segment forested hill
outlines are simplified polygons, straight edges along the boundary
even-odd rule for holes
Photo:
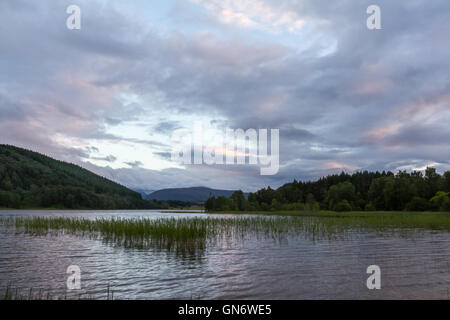
[[[125,187],[95,174],[76,165],[56,160],[38,153],[8,145],[0,145],[0,207],[17,208],[71,208],[98,209],[141,209],[158,208],[160,203],[142,199],[140,194]]]
[[[304,182],[295,180],[277,189],[265,188],[248,195],[248,199],[244,198],[242,191],[235,192],[230,198],[222,197],[208,199],[204,206],[207,211],[247,211],[290,210],[315,210],[356,211],[365,210],[369,211],[380,210],[389,211],[393,210],[424,211],[435,210],[450,211],[450,170],[442,175],[438,174],[435,168],[427,168],[424,173],[417,171],[410,172],[400,171],[396,174],[389,172],[357,172],[351,175],[343,172],[339,175],[331,175],[315,181]]]

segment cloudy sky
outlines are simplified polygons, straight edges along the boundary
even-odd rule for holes
[[[450,170],[450,2],[446,0],[370,1],[350,0],[204,0],[64,1],[0,0],[0,142],[28,148],[62,160],[72,162],[133,188],[152,190],[168,187],[203,186],[251,191],[268,185],[276,187],[293,179],[314,179],[333,172],[364,170],[420,170],[429,165],[441,171]],[[171,161],[170,153],[176,148],[171,136],[176,129],[191,128],[195,121],[206,122],[218,130],[229,128],[276,128],[280,130],[280,171],[274,176],[261,176],[258,165],[181,165]],[[366,8],[372,4],[380,5],[382,30],[368,30]],[[81,7],[81,30],[68,30],[66,8],[72,3]]]

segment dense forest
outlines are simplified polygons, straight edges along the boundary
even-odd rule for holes
[[[9,208],[64,208],[73,209],[77,208],[86,209],[142,209],[165,208],[168,204],[158,201],[143,200],[140,194],[125,187],[95,174],[76,165],[56,160],[38,153],[8,145],[0,145],[0,207]]]
[[[247,211],[312,210],[353,211],[389,211],[393,210],[422,211],[450,211],[450,170],[441,175],[433,168],[427,168],[424,173],[417,171],[412,172],[400,171],[396,174],[389,172],[358,172],[351,175],[343,172],[339,175],[331,175],[315,181],[303,182],[295,180],[277,189],[264,188],[254,193],[250,193],[247,201],[241,191],[237,191],[230,197],[210,197],[205,204],[205,210],[210,211]]]

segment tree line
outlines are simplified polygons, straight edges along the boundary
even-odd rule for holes
[[[215,211],[259,211],[302,210],[361,211],[397,211],[401,210],[414,211],[450,211],[450,170],[441,175],[434,168],[428,167],[425,172],[417,171],[410,172],[400,171],[396,174],[389,171],[378,172],[371,172],[365,171],[352,174],[344,173],[327,176],[315,181],[304,182],[295,180],[276,189],[268,187],[249,194],[247,200],[242,191],[235,191],[231,197],[210,197],[205,204],[205,210],[210,212]]]

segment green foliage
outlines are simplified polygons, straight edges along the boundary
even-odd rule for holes
[[[0,145],[0,207],[17,208],[66,208],[73,209],[77,208],[86,209],[137,209],[158,208],[163,207],[161,203],[143,200],[140,194],[125,187],[95,174],[76,165],[58,161],[38,153],[8,145]]]
[[[241,190],[237,190],[239,191],[236,191],[232,194],[231,199],[233,202],[233,206],[235,210],[237,210],[242,211],[246,209],[246,200],[244,194]]]
[[[352,211],[352,207],[348,201],[346,200],[341,200],[341,201],[335,204],[333,208],[334,211],[341,212]]]
[[[444,174],[443,190],[446,192],[450,192],[450,171],[446,171]]]
[[[13,208],[20,208],[20,197],[19,195],[12,192],[0,190],[0,206],[8,207]]]
[[[306,198],[305,205],[305,210],[312,211],[316,211],[320,210],[320,205],[316,200],[313,194],[311,193],[309,193]]]
[[[403,210],[407,204],[411,201],[415,193],[412,188],[414,187],[409,184],[408,179],[407,179],[400,176],[388,178],[383,190],[384,202],[384,209],[389,210]]]
[[[368,211],[396,211],[409,210],[418,211],[435,210],[450,211],[447,194],[450,182],[450,171],[445,172],[443,176],[439,175],[434,168],[427,168],[424,173],[417,171],[412,172],[400,171],[396,174],[389,172],[357,172],[351,175],[345,173],[324,177],[316,181],[303,182],[295,180],[275,190],[269,187],[249,194],[248,200],[237,194],[229,199],[224,197],[220,199],[211,198],[206,202],[206,211],[277,211],[282,210],[291,211],[316,211],[320,210],[353,211],[363,210]],[[446,196],[442,195],[430,202],[428,200],[442,190]]]
[[[385,202],[384,192],[385,186],[394,178],[390,177],[381,177],[373,180],[372,182],[368,193],[368,197],[371,202],[377,210],[382,210],[386,207]]]
[[[440,190],[442,185],[443,185],[443,179],[441,182],[441,176],[437,173],[435,168],[433,168],[427,167],[425,171],[425,180],[427,188],[426,189],[426,193],[425,195],[428,199],[433,196]]]
[[[347,182],[340,183],[336,185],[331,186],[328,191],[326,203],[327,201],[329,208],[333,208],[344,200],[350,205],[356,198],[355,192],[355,188],[350,182],[346,181]],[[332,209],[336,211],[338,210]]]
[[[273,199],[272,201],[271,210],[272,210],[276,211],[281,209],[281,205],[277,199]]]
[[[445,193],[447,192],[439,191],[441,192],[437,192],[435,196],[430,199],[430,202],[434,209],[436,209],[442,211],[450,211],[450,193]]]
[[[415,196],[406,206],[406,210],[409,211],[425,211],[430,209],[430,205],[428,201],[426,199],[419,197]]]
[[[295,203],[287,203],[282,205],[281,210],[288,210],[304,211],[305,209],[305,204],[301,202],[297,202]]]

